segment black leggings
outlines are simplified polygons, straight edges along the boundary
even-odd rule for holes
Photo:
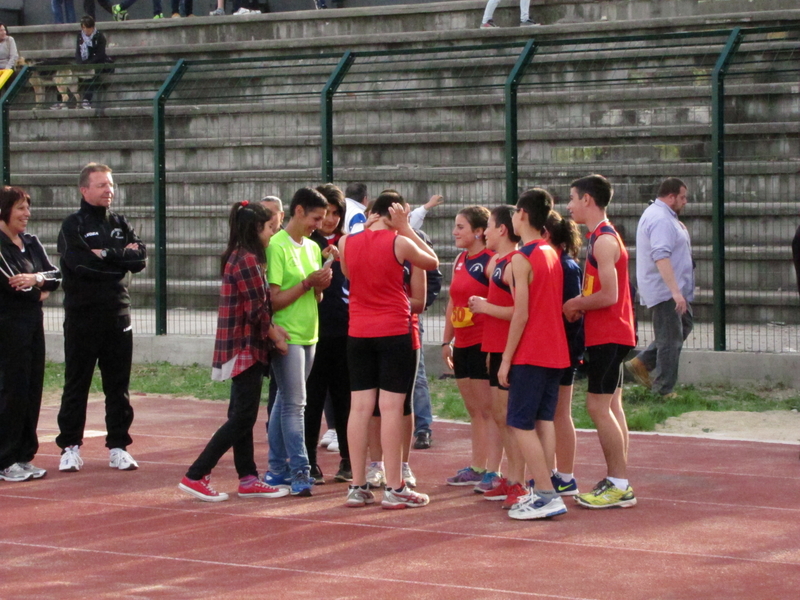
[[[347,427],[350,409],[350,387],[347,358],[347,336],[340,337],[320,338],[317,344],[313,366],[306,383],[307,398],[304,418],[305,426],[305,442],[310,465],[317,463],[317,445],[326,398],[330,394],[341,459],[350,459],[347,435]]]
[[[214,434],[204,449],[185,474],[189,479],[198,480],[209,474],[221,458],[229,449],[233,448],[234,464],[239,478],[258,474],[254,458],[253,429],[257,419],[263,381],[264,365],[260,363],[255,364],[232,379],[231,388],[231,396],[227,415],[228,419]]]

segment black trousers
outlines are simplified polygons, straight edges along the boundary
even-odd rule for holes
[[[38,450],[37,428],[41,404],[45,357],[45,348],[42,311],[40,306],[20,312],[0,314],[0,469],[5,469],[18,462],[31,462]]]
[[[350,389],[347,362],[347,336],[342,337],[320,338],[317,344],[313,366],[306,383],[307,398],[304,416],[306,448],[310,465],[317,463],[317,442],[320,434],[321,420],[327,397],[330,393],[341,459],[350,459],[347,435],[347,427],[350,409]]]
[[[99,366],[105,400],[107,437],[105,447],[126,449],[131,442],[129,431],[134,415],[130,402],[129,387],[132,353],[132,335],[130,315],[121,316],[112,311],[79,312],[67,310],[64,324],[65,344],[65,383],[58,419],[60,433],[56,439],[57,445],[63,449],[69,446],[82,444],[86,419],[88,395],[93,376],[95,365]]]
[[[96,19],[95,6],[95,0],[84,0],[84,13]],[[108,0],[97,0],[97,3],[104,9],[108,12],[112,14],[112,3]]]
[[[257,363],[232,379],[230,401],[227,415],[228,419],[215,433],[185,475],[190,479],[198,480],[209,474],[221,458],[229,449],[233,449],[235,467],[239,478],[258,474],[254,458],[253,428],[257,420],[265,366],[261,363]]]

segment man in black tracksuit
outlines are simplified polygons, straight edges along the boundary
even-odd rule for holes
[[[138,273],[146,267],[146,248],[123,216],[110,211],[114,190],[111,169],[105,165],[91,163],[82,169],[79,185],[82,197],[80,210],[65,218],[59,233],[57,249],[61,257],[65,313],[65,384],[58,419],[60,433],[55,442],[62,448],[60,471],[78,471],[83,463],[80,452],[85,426],[88,395],[95,365],[99,365],[105,397],[107,434],[106,445],[110,451],[109,466],[122,470],[134,470],[139,466],[126,450],[131,441],[129,429],[133,419],[133,411],[129,399],[129,384],[132,354],[132,333],[130,313],[130,298],[124,279],[128,273]]]

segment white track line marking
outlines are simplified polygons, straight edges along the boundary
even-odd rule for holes
[[[61,498],[57,499],[5,494],[0,496],[55,502],[109,506],[139,510],[144,509],[159,511],[240,518],[275,520],[301,523],[321,524],[333,526],[358,527],[388,531],[410,532],[461,538],[528,542],[578,548],[598,549],[597,544],[558,541],[543,537],[516,537],[508,535],[500,535],[465,533],[415,527],[403,527],[341,521],[323,520],[295,517],[288,517],[271,515],[230,513],[222,510],[208,511],[200,510],[105,502],[98,502]],[[695,558],[721,559],[741,562],[774,565],[800,566],[797,561],[769,560],[725,555],[664,550],[608,545],[601,548],[621,552],[640,553]],[[648,501],[679,502],[688,504],[713,505],[728,508],[743,508],[739,506],[697,501],[679,501],[671,499],[659,499],[649,498]],[[800,509],[777,509],[769,507],[748,506],[747,509],[760,510],[768,509],[800,513]],[[587,510],[576,507],[575,510]]]
[[[565,596],[513,590],[439,583],[382,577],[378,577],[373,574],[367,575],[355,575],[351,573],[340,571],[328,571],[246,564],[177,557],[164,555],[89,549],[4,541],[0,540],[0,544],[30,548],[35,548],[65,552],[81,552],[129,558],[139,558],[207,565],[294,573],[308,575],[317,575],[328,578],[334,575],[339,577],[363,581],[393,583],[405,585],[417,585],[441,588],[543,598],[552,598],[562,600],[593,600],[583,597]]]

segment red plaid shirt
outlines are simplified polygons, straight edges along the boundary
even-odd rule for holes
[[[271,344],[268,338],[268,331],[272,321],[272,305],[263,265],[258,262],[255,254],[242,250],[236,250],[230,256],[225,266],[222,282],[218,314],[218,322],[212,366],[214,370],[221,369],[224,364],[236,358],[230,377],[238,375],[256,363],[268,364]]]

